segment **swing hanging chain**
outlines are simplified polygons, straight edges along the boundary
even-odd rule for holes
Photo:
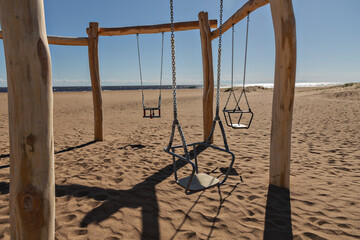
[[[136,36],[137,38],[137,42],[138,58],[139,71],[140,75],[141,88],[142,96],[142,103],[144,109],[145,107],[144,97],[143,86],[142,72],[141,65],[140,48],[139,39],[139,35],[137,32]]]
[[[158,108],[159,107],[160,109],[161,103],[161,92],[162,84],[163,68],[163,58],[164,42],[164,32],[162,32],[162,40],[161,55],[161,63],[160,78],[159,94]]]
[[[140,48],[139,37],[139,33],[136,34],[137,40],[138,59],[138,62],[139,68],[141,87],[142,97],[142,101],[143,109],[147,108],[146,107],[145,105],[144,92],[143,82],[142,73],[141,61]],[[162,107],[161,106],[161,90],[162,82],[163,64],[163,57],[164,39],[164,32],[162,32],[162,38],[161,57],[161,63],[160,78],[159,95],[158,104],[158,108]]]
[[[243,84],[243,88],[241,93],[240,96],[236,102],[236,107],[234,108],[239,108],[237,109],[241,110],[239,105],[242,95],[244,95],[248,109],[251,113],[251,109],[246,95],[245,85],[246,75],[247,57],[248,41],[248,34],[250,18],[249,19],[250,12],[248,12],[247,15],[247,21],[246,36],[245,49],[244,66]]]
[[[231,73],[231,87],[230,91],[233,91],[233,78],[234,62],[234,23],[232,26],[232,58]]]
[[[171,30],[171,50],[172,70],[172,79],[173,99],[173,106],[174,122],[178,123],[177,114],[177,105],[176,86],[176,72],[175,53],[175,47],[174,28],[173,0],[170,0],[170,10]]]
[[[217,83],[216,102],[216,114],[215,118],[216,120],[220,120],[219,114],[219,110],[220,92],[220,84],[221,66],[221,61],[222,35],[222,26],[223,8],[223,0],[220,0],[220,14],[219,25],[220,23],[219,30],[219,38],[218,53],[218,57],[217,76]]]
[[[174,137],[175,132],[175,128],[177,125],[178,130],[184,150],[185,156],[188,161],[193,165],[193,163],[191,162],[185,137],[182,130],[181,126],[177,118],[177,106],[176,85],[176,72],[175,51],[175,45],[174,30],[174,26],[173,5],[173,0],[170,0],[170,9],[171,31],[171,48],[172,70],[172,78],[173,100],[173,108],[174,120],[172,126],[171,134],[169,143],[166,149],[168,151],[170,151]]]
[[[249,21],[250,21],[249,16],[249,11],[247,14],[247,21],[246,36],[245,51],[244,64],[244,68],[243,83],[243,88],[245,88],[245,82],[246,74],[247,58],[248,41],[248,37]]]
[[[223,125],[219,116],[219,110],[220,90],[220,82],[221,68],[221,64],[222,36],[222,28],[223,8],[223,0],[220,0],[220,10],[219,25],[220,23],[219,30],[219,37],[218,56],[217,77],[217,86],[216,107],[216,115],[213,122],[211,131],[210,132],[208,139],[206,141],[207,144],[209,144],[211,140],[215,130],[216,122],[219,122],[220,129],[222,134],[223,141],[226,151],[229,151],[229,148],[227,142],[225,130],[224,131]]]

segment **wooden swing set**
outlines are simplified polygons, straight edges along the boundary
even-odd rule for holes
[[[46,36],[43,0],[29,0],[27,1],[0,1],[0,18],[2,29],[0,36],[4,41],[8,87],[9,111],[10,153],[11,158],[10,177],[10,214],[11,236],[15,239],[54,239],[55,223],[54,145],[53,138],[53,104],[51,66],[51,62],[48,44],[79,46],[88,46],[90,75],[93,95],[95,140],[103,142],[103,116],[98,51],[99,36],[107,36],[171,32],[171,25],[167,24],[112,28],[101,28],[97,22],[90,22],[87,32],[88,37],[73,38],[69,37]],[[222,33],[224,33],[254,10],[270,3],[275,35],[276,52],[271,133],[270,160],[270,172],[269,183],[289,189],[291,137],[292,118],[295,84],[296,60],[296,36],[295,19],[291,0],[249,0],[222,25]],[[213,104],[214,82],[212,48],[212,41],[221,35],[216,20],[208,20],[207,12],[199,12],[198,21],[174,23],[174,31],[200,30],[203,68],[203,124],[204,140],[210,136],[213,118]],[[216,28],[213,32],[210,28]]]

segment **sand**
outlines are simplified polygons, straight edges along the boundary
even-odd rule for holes
[[[174,181],[171,156],[162,150],[168,143],[172,119],[172,95],[170,90],[163,91],[162,119],[142,119],[140,91],[127,91],[103,92],[105,142],[93,142],[93,116],[91,92],[54,93],[54,124],[56,191],[56,239],[293,239],[360,239],[360,85],[344,87],[310,89],[297,89],[295,100],[293,120],[290,191],[268,185],[272,90],[260,90],[247,93],[255,115],[251,128],[247,130],[234,130],[226,128],[229,146],[237,158],[234,167],[237,174],[231,175],[220,189],[216,187],[188,195]],[[0,94],[0,208],[0,239],[9,239],[9,148],[6,94]],[[179,120],[189,142],[202,141],[202,90],[178,90]],[[200,172],[210,172],[214,176],[221,176],[220,168],[228,165],[229,159],[212,150],[206,150],[199,157]],[[156,104],[157,91],[150,90],[145,92],[146,102]],[[179,177],[190,175],[190,167],[179,162]],[[218,130],[215,135],[215,144],[222,145]],[[221,92],[223,106],[227,93]]]

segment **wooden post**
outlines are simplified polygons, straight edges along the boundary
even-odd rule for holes
[[[103,120],[102,101],[102,97],[100,79],[99,69],[98,46],[98,31],[99,27],[97,22],[89,22],[88,38],[88,42],[89,40],[88,46],[89,64],[91,81],[93,98],[94,114],[94,127],[95,135],[94,137],[95,141],[103,141]]]
[[[202,53],[203,73],[203,86],[204,84],[203,93],[203,132],[204,142],[208,139],[212,128],[213,116],[213,102],[214,86],[213,63],[212,52],[211,35],[211,31],[208,18],[208,12],[201,12],[198,14],[201,44]],[[212,137],[211,142],[214,141]]]
[[[26,1],[0,1],[0,19],[3,32],[7,75],[9,118],[10,152],[11,163],[10,172],[10,215],[11,239],[54,239],[55,217],[54,153],[53,138],[53,102],[51,72],[51,62],[46,32],[43,0],[28,0]]]
[[[270,184],[289,189],[290,167],[291,137],[292,117],[293,109],[295,84],[296,64],[296,34],[295,19],[291,0],[270,0],[271,10],[275,34],[276,52],[275,73],[272,114],[271,139],[270,156]]]

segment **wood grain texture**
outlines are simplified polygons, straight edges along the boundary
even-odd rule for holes
[[[47,36],[48,42],[48,44],[58,45],[62,45],[79,46],[87,46],[88,44],[88,38],[84,37],[71,37],[53,36]],[[0,39],[2,39],[3,38],[2,31],[0,31]]]
[[[98,45],[98,25],[100,25],[96,22],[90,22],[89,25],[88,38],[89,42],[88,46],[89,64],[90,73],[92,89],[93,98],[94,114],[94,137],[95,141],[104,141],[103,130],[103,119],[102,98],[101,87],[99,69]]]
[[[275,72],[273,100],[272,113],[271,139],[270,154],[270,184],[286,188],[289,188],[290,174],[291,137],[292,119],[294,100],[295,81],[296,73],[296,27],[294,14],[291,0],[270,0],[270,4],[274,28],[276,49]]]
[[[128,35],[137,34],[149,34],[165,32],[170,32],[171,30],[171,25],[172,24],[169,23],[165,24],[152,25],[136,26],[122,27],[112,28],[100,28],[99,31],[99,35],[102,36]],[[174,23],[174,31],[182,31],[199,29],[199,25],[198,21],[190,21],[186,22],[180,22]],[[210,27],[212,28],[216,28],[217,26],[217,20],[210,20]]]
[[[211,35],[211,31],[208,18],[208,12],[200,12],[198,15],[199,20],[199,24],[201,44],[202,55],[203,73],[203,86],[204,84],[203,91],[203,137],[205,142],[207,140],[211,132],[213,120],[213,106],[214,84],[213,63],[212,50]],[[210,141],[213,142],[213,137]]]
[[[269,3],[269,0],[250,0],[247,2],[238,10],[223,24],[222,29],[222,33],[224,33],[231,28],[231,27],[239,22],[247,16],[247,14]],[[212,40],[217,38],[218,36],[219,38],[219,28],[218,28],[211,33],[211,38]]]
[[[54,153],[53,138],[53,102],[51,72],[51,63],[45,25],[43,0],[29,0],[27,1],[0,1],[0,19],[3,32],[8,88],[8,94],[10,146],[10,156],[11,160],[10,173],[10,211],[11,239],[54,239],[55,217]]]

